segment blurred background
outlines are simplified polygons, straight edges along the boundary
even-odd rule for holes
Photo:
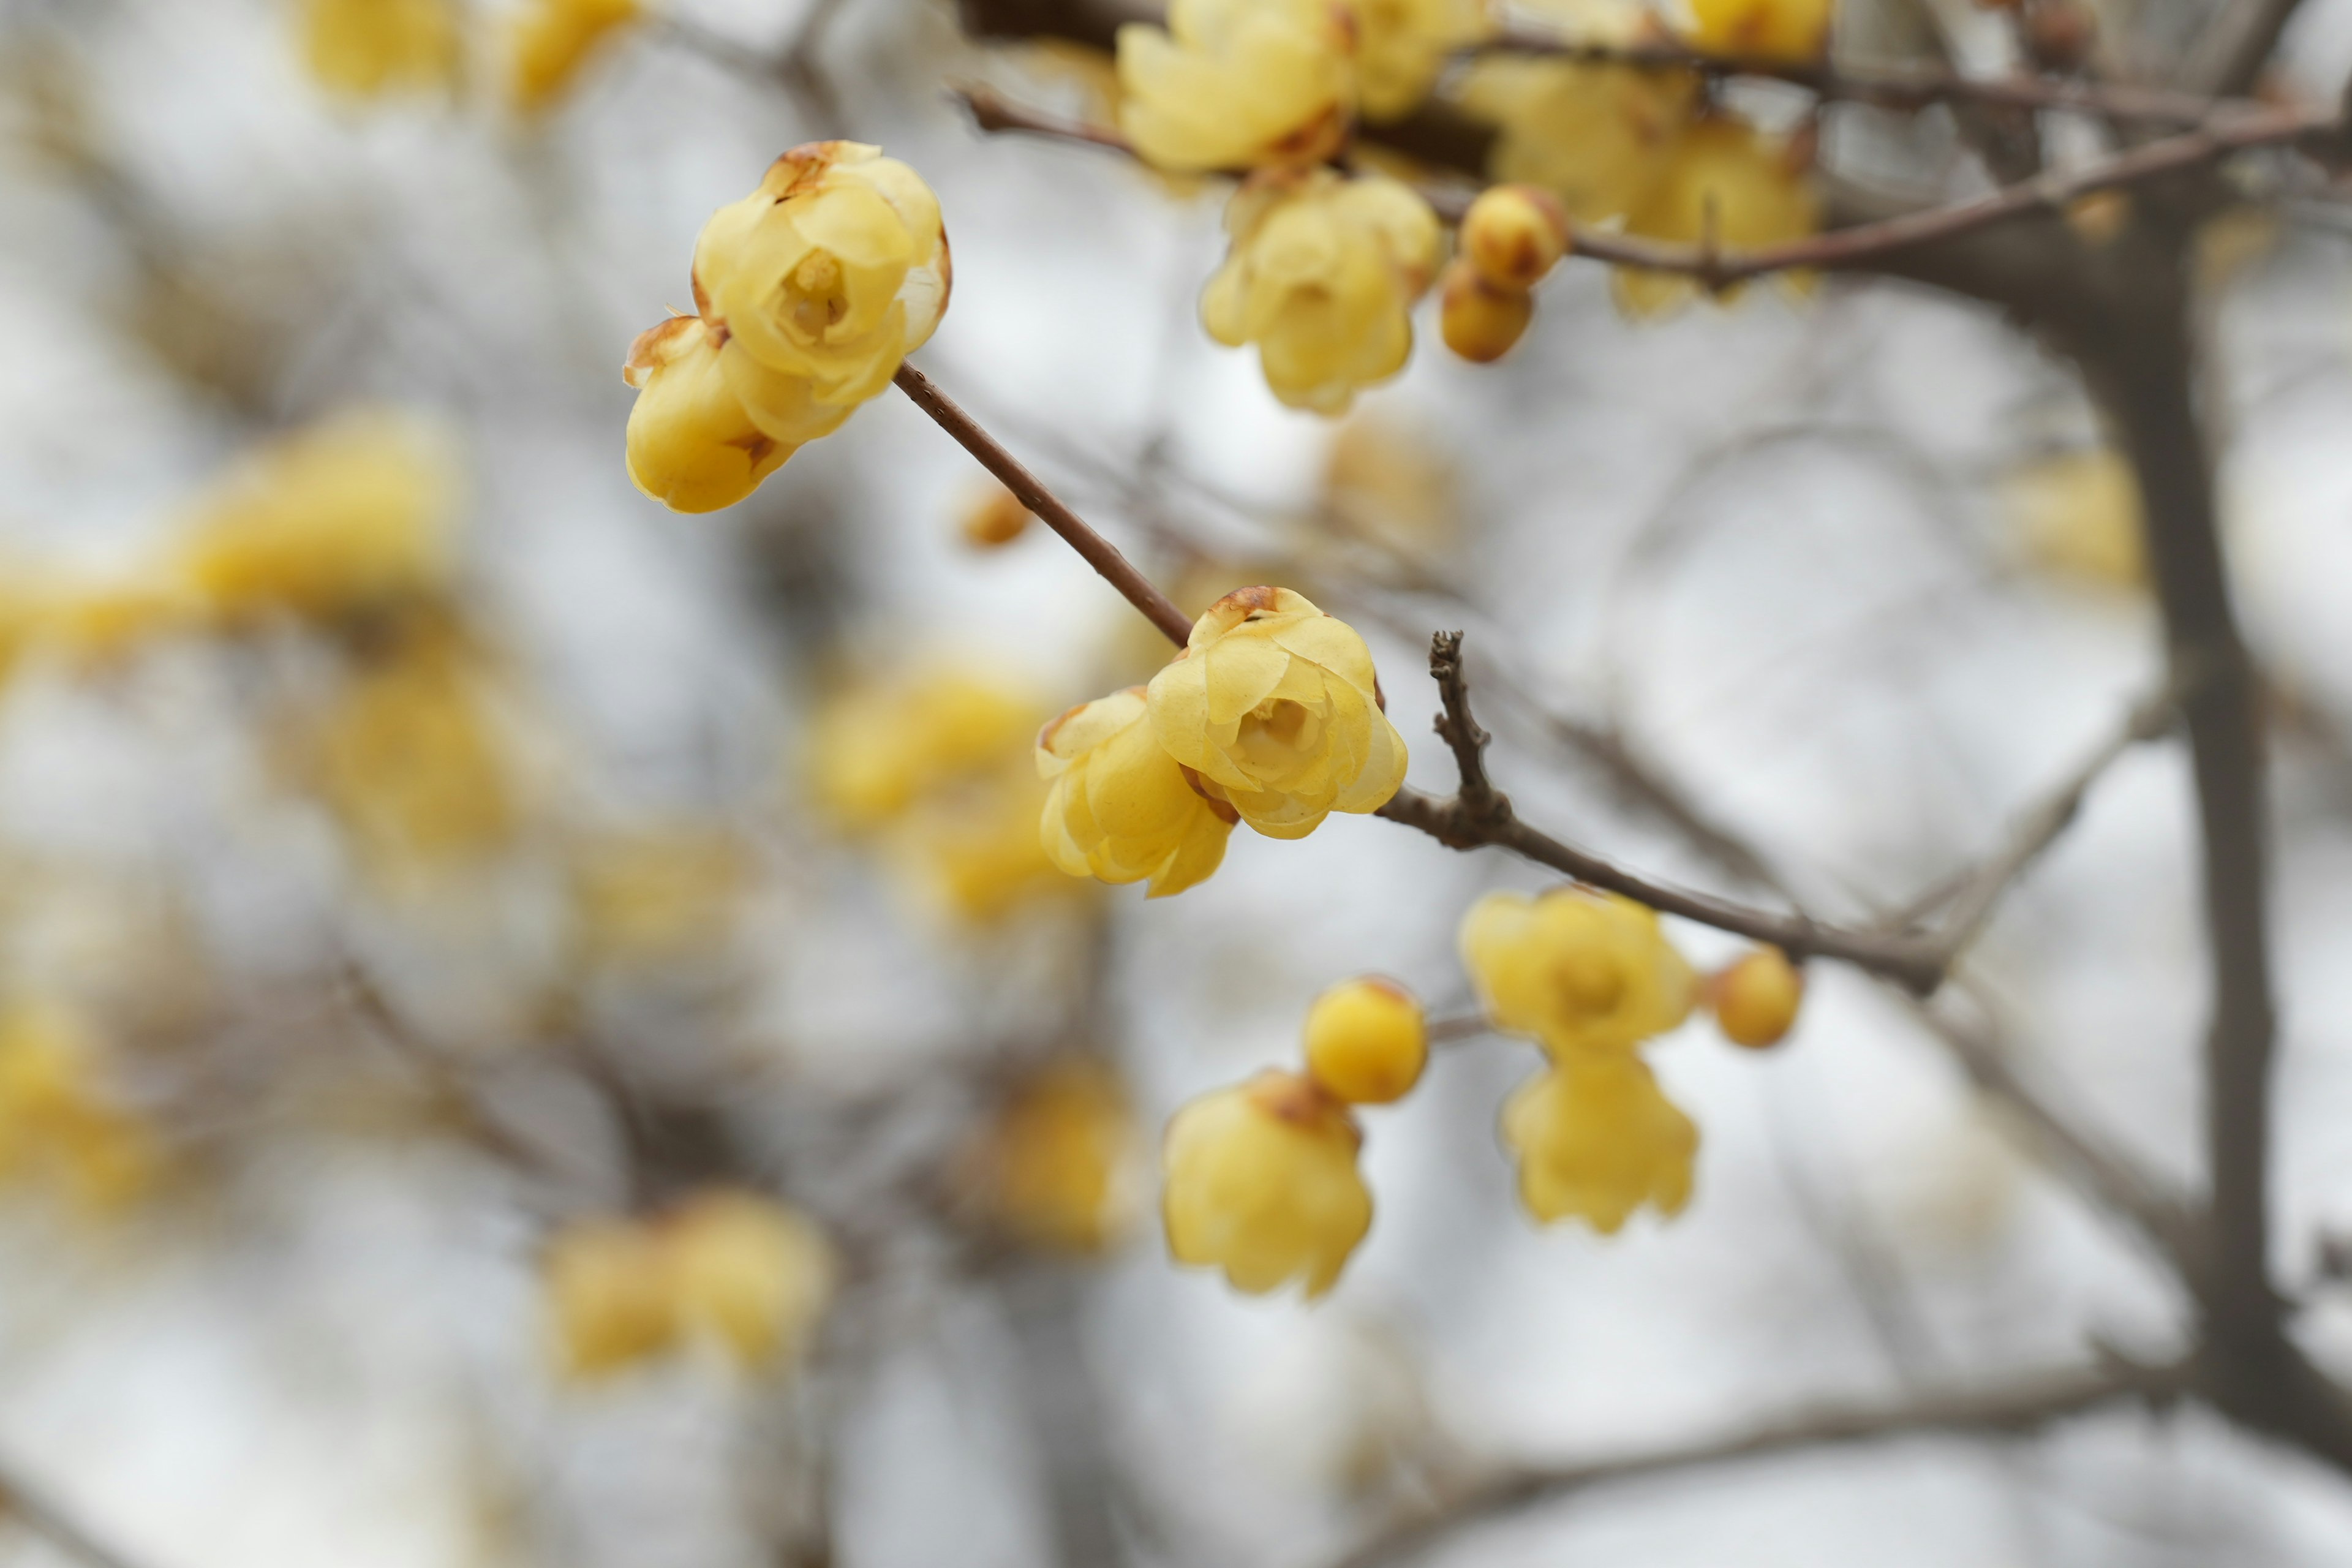
[[[1342,422],[1288,410],[1196,324],[1195,294],[1223,253],[1217,182],[1169,183],[1097,149],[977,133],[948,87],[976,80],[1068,116],[1107,113],[1101,56],[970,43],[938,0],[689,0],[622,24],[533,103],[492,0],[5,0],[0,43],[0,1474],[136,1566],[1315,1565],[1497,1465],[1601,1458],[1780,1410],[2174,1344],[2184,1304],[2127,1235],[2038,1170],[1955,1066],[1939,1029],[1995,1038],[2109,1140],[2184,1184],[2194,1179],[2202,973],[2187,763],[2176,742],[2134,751],[2001,911],[1936,1015],[1851,972],[1817,964],[1796,1037],[1755,1055],[1696,1022],[1653,1058],[1704,1137],[1689,1209],[1607,1237],[1526,1217],[1494,1122],[1535,1054],[1494,1036],[1448,1045],[1412,1100],[1365,1116],[1374,1229],[1328,1299],[1249,1299],[1167,1260],[1155,1210],[1158,1131],[1180,1102],[1293,1055],[1307,1002],[1350,974],[1393,974],[1442,1016],[1470,1008],[1454,931],[1483,890],[1545,886],[1535,868],[1349,816],[1296,844],[1237,834],[1219,877],[1170,901],[1066,879],[1036,848],[1035,725],[1164,658],[1149,626],[1040,529],[992,545],[992,486],[914,407],[887,394],[726,513],[670,515],[622,467],[629,341],[688,296],[693,237],[788,146],[837,133],[883,144],[939,192],[956,248],[955,303],[919,363],[1185,605],[1258,582],[1297,586],[1368,634],[1422,788],[1452,787],[1422,668],[1432,629],[1465,629],[1498,775],[1530,820],[1668,879],[1870,919],[1969,864],[2158,679],[2130,486],[2070,374],[1979,308],[1851,278],[1627,322],[1600,268],[1563,268],[1525,345],[1492,368],[1423,350]],[[2278,692],[2280,1273],[2322,1362],[2352,1373],[2352,1325],[2323,1243],[2352,1216],[2352,229],[2305,210],[2217,226],[2205,252],[2234,589]],[[2332,1563],[2352,1552],[2352,1489],[2189,1411],[2098,1416],[2021,1446],[1920,1438],[1583,1493],[1441,1544],[1458,1563]],[[2292,79],[2327,95],[2352,60],[2352,5],[2311,0],[2289,42]],[[1949,130],[1855,111],[1829,129],[1866,162],[1949,160]],[[355,62],[336,42],[357,5],[405,42]],[[7,1563],[74,1562],[44,1531],[0,1525]],[[2116,5],[2107,22],[2161,33],[2184,7]],[[1701,968],[1739,944],[1675,923]],[[681,1328],[656,1279],[701,1281]]]

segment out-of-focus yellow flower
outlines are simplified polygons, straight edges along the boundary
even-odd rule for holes
[[[1542,280],[1570,248],[1567,219],[1556,196],[1540,187],[1525,184],[1499,184],[1486,189],[1473,201],[1459,227],[1461,255],[1489,283],[1502,289],[1528,289]]]
[[[199,507],[173,572],[184,574],[218,620],[236,627],[278,614],[331,622],[442,591],[452,571],[449,533],[457,489],[452,466],[437,440],[412,420],[385,412],[365,412],[339,416],[258,450],[231,473]]]
[[[1427,97],[1451,54],[1492,35],[1496,23],[1485,0],[1347,0],[1355,20],[1360,108],[1366,120],[1388,121],[1409,114]]]
[[[750,876],[741,842],[719,828],[687,824],[598,838],[584,845],[573,866],[573,900],[583,942],[592,956],[609,962],[657,961],[709,951],[722,941],[736,914]]]
[[[1686,36],[1695,49],[1719,57],[1805,63],[1818,59],[1827,48],[1835,0],[1689,0],[1692,24]]]
[[[779,438],[793,439],[803,395],[828,407],[853,408],[886,387],[905,356],[928,340],[948,304],[951,278],[950,253],[937,198],[913,169],[868,144],[837,141],[805,144],[777,159],[754,194],[715,213],[697,240],[693,273],[696,300],[704,318],[727,331],[720,368],[756,423],[780,404],[793,424]]]
[[[1202,319],[1212,338],[1232,348],[1255,342],[1269,388],[1286,405],[1329,414],[1344,412],[1360,388],[1391,377],[1403,367],[1412,349],[1411,306],[1425,291],[1437,268],[1443,232],[1426,201],[1402,183],[1377,174],[1349,179],[1328,169],[1268,171],[1244,183],[1226,207],[1229,255],[1201,296]]]
[[[1181,1109],[1168,1126],[1164,1152],[1163,1214],[1171,1254],[1180,1263],[1220,1268],[1234,1288],[1262,1295],[1300,1279],[1309,1299],[1327,1293],[1371,1224],[1371,1201],[1356,1165],[1361,1137],[1346,1108],[1305,1077],[1269,1069],[1239,1085],[1203,1096]]]
[[[1310,1008],[1303,1032],[1307,1074],[1322,1089],[1339,1100],[1354,1104],[1387,1104],[1403,1097],[1418,1081],[1428,1058],[1428,1036],[1423,1011],[1413,995],[1396,983],[1378,977],[1363,977],[1340,984],[1324,992]]]
[[[1234,807],[1194,788],[1153,731],[1145,688],[1138,686],[1071,709],[1039,732],[1036,757],[1038,772],[1049,784],[1042,822],[1043,845],[1055,865],[1072,876],[1092,876],[1114,884],[1150,879],[1148,897],[1171,896],[1203,880],[1220,866],[1235,815]]]
[[[1763,946],[1748,952],[1712,977],[1706,986],[1722,1032],[1731,1042],[1755,1050],[1769,1047],[1782,1040],[1796,1022],[1803,996],[1804,976],[1779,948]]]
[[[1579,887],[1564,887],[1537,897],[1510,892],[1490,893],[1466,911],[1459,933],[1463,958],[1489,1018],[1499,1030],[1537,1037],[1557,1060],[1578,1054],[1630,1052],[1638,1043],[1680,1026],[1693,1006],[1696,987],[1693,972],[1662,931],[1655,912],[1631,899]]]
[[[1072,891],[1073,886],[1050,858],[1037,830],[1045,788],[1024,760],[1007,756],[1000,765],[926,797],[906,819],[898,846],[919,882],[951,913],[980,925],[996,921],[1034,897]]]
[[[1429,550],[1449,543],[1460,521],[1454,468],[1419,428],[1360,413],[1339,427],[1328,449],[1324,466],[1322,500],[1326,515],[1343,531],[1410,548]]]
[[[1447,347],[1457,355],[1475,363],[1490,363],[1505,354],[1522,338],[1533,317],[1533,296],[1525,289],[1494,283],[1467,259],[1458,258],[1446,268],[1441,299],[1441,331]]]
[[[830,1303],[838,1274],[832,1247],[821,1230],[797,1210],[764,1195],[742,1190],[711,1190],[691,1198],[665,1222],[661,1237],[679,1320],[688,1330],[704,1334],[751,1371],[786,1367],[800,1360]]]
[[[966,542],[978,549],[995,549],[1014,542],[1024,534],[1034,515],[1006,487],[992,481],[987,488],[974,495],[965,507],[959,521],[960,531]]]
[[[302,58],[313,79],[324,89],[346,99],[366,100],[395,93],[440,89],[453,83],[460,62],[460,20],[452,0],[302,0],[300,21]]]
[[[976,1151],[975,1166],[992,1219],[1013,1237],[1032,1247],[1085,1255],[1101,1252],[1123,1237],[1135,1218],[1137,1134],[1128,1098],[1116,1076],[1099,1061],[1066,1061],[1048,1066],[1027,1079],[1001,1107]]]
[[[119,1211],[152,1190],[162,1163],[152,1133],[143,1121],[121,1107],[105,1087],[100,1044],[79,1015],[46,1002],[21,999],[0,1009],[0,1178],[51,1187],[86,1215],[103,1216]]]
[[[564,97],[601,47],[644,13],[642,0],[530,0],[508,20],[508,87],[509,99],[524,114],[542,113]]]
[[[29,611],[33,637],[78,666],[103,665],[119,659],[143,645],[201,623],[205,600],[176,562],[165,561],[108,573],[69,576],[47,585]]]
[[[1556,1064],[1516,1090],[1502,1113],[1501,1135],[1519,1162],[1519,1191],[1524,1205],[1540,1221],[1581,1218],[1603,1234],[1614,1234],[1635,1210],[1647,1203],[1667,1218],[1678,1214],[1689,1199],[1698,1133],[1695,1124],[1664,1095],[1648,1066],[1632,1055],[1579,1056]]]
[[[1121,25],[1116,37],[1123,132],[1141,157],[1162,171],[1194,172],[1318,163],[1338,150],[1356,103],[1355,27],[1349,11],[1332,0],[1171,0],[1166,29],[1141,21]]]
[[[1742,121],[1721,115],[1690,121],[1675,140],[1659,177],[1627,215],[1627,232],[1644,237],[1696,244],[1711,241],[1723,249],[1755,248],[1797,240],[1817,232],[1821,216],[1818,199],[1790,148]],[[1678,307],[1697,295],[1697,284],[1680,276],[1620,268],[1612,279],[1617,303],[1631,316],[1653,315]],[[1810,286],[1806,274],[1782,274],[1781,281],[1794,290]],[[1720,295],[1727,302],[1741,291],[1736,286]]]
[[[904,680],[854,684],[823,705],[810,726],[808,766],[817,799],[839,824],[853,830],[869,829],[905,813],[919,798],[956,780],[992,770],[1009,759],[1025,758],[1044,714],[1028,694],[1005,684],[954,669],[937,669]]]
[[[805,442],[828,433],[848,416],[849,408],[817,405],[807,395],[787,405],[770,404],[756,422],[722,372],[722,338],[701,318],[688,316],[667,320],[635,339],[625,365],[624,379],[641,393],[632,408],[626,433],[626,462],[631,478],[644,492],[677,511],[698,513],[719,510],[742,500]],[[780,438],[778,429],[798,433]]]
[[[1255,831],[1278,838],[1303,838],[1332,811],[1363,814],[1377,811],[1402,787],[1407,761],[1405,744],[1383,711],[1369,649],[1354,629],[1288,589],[1261,586],[1239,590],[1216,602],[1194,625],[1186,648],[1151,680],[1147,693],[1152,726],[1163,749],[1225,799]]]
[[[598,1218],[574,1221],[555,1233],[542,1258],[542,1279],[558,1366],[567,1376],[585,1380],[605,1375],[669,1350],[677,1342],[682,1320],[669,1257],[659,1236],[636,1219]]]
[[[2055,575],[2137,594],[2147,582],[2142,505],[2137,480],[2128,462],[2112,448],[2102,447],[2066,453],[2029,463],[2012,473],[2006,485],[2008,504],[2020,545],[2031,564]]]
[[[1627,216],[1661,176],[1678,132],[1698,101],[1696,79],[1685,72],[1548,59],[1496,58],[1480,61],[1468,77],[1464,94],[1465,106],[1495,121],[1500,130],[1488,165],[1496,180],[1535,184],[1559,197],[1569,220],[1582,226]]]

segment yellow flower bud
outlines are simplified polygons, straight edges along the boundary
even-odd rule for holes
[[[1693,24],[1687,37],[1696,49],[1718,57],[1804,63],[1819,59],[1827,48],[1834,0],[1689,0]]]
[[[1451,54],[1494,33],[1494,19],[1485,0],[1348,0],[1355,23],[1361,108],[1367,120],[1387,122],[1410,113],[1426,98]]]
[[[1519,1192],[1525,1206],[1541,1222],[1580,1217],[1602,1234],[1614,1234],[1636,1209],[1648,1203],[1666,1218],[1680,1213],[1689,1198],[1698,1130],[1661,1091],[1649,1067],[1632,1055],[1570,1057],[1526,1083],[1507,1101],[1501,1121],[1502,1138],[1519,1162]]]
[[[1173,895],[1206,879],[1221,864],[1232,826],[1237,818],[1234,807],[1195,788],[1156,737],[1144,687],[1134,687],[1072,709],[1045,727],[1038,738],[1036,767],[1050,786],[1044,808],[1042,837],[1046,852],[1064,871],[1117,884],[1150,879],[1149,898]]]
[[[1566,216],[1558,199],[1549,192],[1526,184],[1490,186],[1475,199],[1461,223],[1459,236],[1461,253],[1487,282],[1502,289],[1528,289],[1541,280],[1568,251],[1570,237]]]
[[[833,1297],[837,1271],[832,1247],[817,1226],[789,1206],[753,1192],[717,1190],[697,1194],[665,1222],[661,1236],[680,1321],[687,1327],[709,1338],[748,1369],[791,1366],[801,1358]]]
[[[1024,1082],[999,1110],[976,1152],[975,1167],[991,1217],[1014,1238],[1039,1248],[1081,1254],[1098,1253],[1120,1238],[1133,1220],[1136,1199],[1136,1132],[1127,1097],[1114,1074],[1099,1062],[1076,1061],[1050,1065]]]
[[[1345,982],[1322,993],[1310,1009],[1305,1026],[1304,1047],[1308,1075],[1324,1090],[1341,1100],[1355,1104],[1385,1104],[1400,1099],[1417,1084],[1428,1058],[1428,1038],[1423,1010],[1412,994],[1397,984],[1375,976]]]
[[[912,168],[867,144],[838,141],[803,144],[775,161],[755,193],[713,215],[697,241],[692,280],[700,314],[728,334],[720,369],[756,425],[779,440],[803,441],[814,412],[851,410],[885,389],[906,355],[928,340],[948,304],[952,268],[937,198]]]
[[[1212,337],[1231,348],[1255,342],[1268,385],[1284,404],[1329,414],[1344,413],[1359,389],[1397,374],[1410,356],[1412,340],[1410,310],[1435,273],[1442,240],[1441,226],[1424,200],[1402,183],[1376,174],[1349,180],[1327,168],[1263,174],[1244,184],[1226,207],[1229,255],[1201,296],[1202,321]]]
[[[567,94],[583,70],[613,36],[642,15],[642,0],[530,0],[509,20],[508,88],[509,100],[523,114],[543,113]]]
[[[1468,259],[1458,259],[1447,268],[1442,293],[1441,325],[1444,343],[1458,356],[1476,363],[1490,363],[1502,357],[1522,336],[1533,318],[1533,299],[1527,289],[1492,283]]]
[[[849,410],[818,410],[812,402],[799,406],[807,430],[795,440],[778,439],[755,421],[724,374],[725,342],[701,317],[674,317],[635,339],[625,367],[625,379],[640,392],[628,421],[626,441],[627,471],[641,490],[676,510],[698,514],[730,506],[748,496],[804,442],[838,426]]]
[[[1193,1100],[1171,1120],[1165,1141],[1163,1210],[1171,1253],[1181,1264],[1219,1267],[1235,1289],[1265,1295],[1300,1278],[1310,1299],[1328,1292],[1370,1225],[1371,1199],[1356,1167],[1360,1137],[1347,1109],[1304,1077],[1268,1069],[1242,1084]]]
[[[1144,22],[1123,24],[1116,36],[1122,131],[1143,160],[1169,173],[1234,170],[1282,163],[1314,164],[1329,156],[1343,141],[1355,107],[1354,29],[1348,10],[1329,0],[1171,0],[1166,30]]]
[[[304,0],[300,21],[303,60],[315,82],[332,94],[355,100],[446,88],[454,80],[459,63],[459,18],[451,0]]]
[[[1696,79],[1689,73],[1548,59],[1492,58],[1481,60],[1470,73],[1464,95],[1465,105],[1499,126],[1489,170],[1496,179],[1538,185],[1560,199],[1568,219],[1577,224],[1596,224],[1626,216],[1657,180],[1680,128],[1698,100]],[[1611,41],[1630,44],[1640,40],[1630,36]]]
[[[1386,804],[1402,785],[1407,763],[1404,742],[1384,713],[1369,649],[1355,630],[1288,589],[1260,586],[1230,593],[1196,621],[1185,649],[1151,680],[1147,693],[1152,728],[1166,752],[1219,793],[1255,831],[1280,839],[1310,834],[1332,810],[1368,815]]]
[[[1779,948],[1762,946],[1748,953],[1711,978],[1708,989],[1719,1026],[1726,1037],[1738,1046],[1759,1049],[1772,1047],[1785,1037],[1797,1019],[1803,992],[1803,974]]]
[[[608,1374],[669,1350],[677,1339],[680,1322],[667,1254],[660,1238],[646,1225],[630,1219],[595,1218],[569,1223],[551,1239],[541,1260],[543,1288],[558,1367],[568,1376],[584,1380]]]
[[[1696,982],[1688,965],[1665,938],[1654,910],[1619,895],[1569,886],[1535,898],[1510,892],[1489,893],[1466,912],[1459,933],[1464,960],[1490,1020],[1500,1030],[1533,1037],[1558,1060],[1577,1053],[1629,1051],[1641,1042],[1680,1026],[1693,1005]]]
[[[1801,239],[1817,231],[1821,216],[1818,200],[1790,149],[1737,120],[1718,116],[1694,121],[1677,136],[1656,182],[1627,216],[1627,232],[1645,237],[1694,244],[1713,243],[1723,250],[1759,247]],[[1694,297],[1698,287],[1687,278],[1620,268],[1613,278],[1614,292],[1621,309],[1632,316],[1652,315],[1677,307]],[[1781,279],[1791,288],[1806,287],[1804,275],[1791,273]],[[1742,291],[1734,286],[1719,297],[1727,303]]]
[[[1000,484],[994,484],[974,496],[962,513],[959,528],[966,542],[978,549],[995,549],[1020,539],[1033,521],[1033,515],[1009,489]]]

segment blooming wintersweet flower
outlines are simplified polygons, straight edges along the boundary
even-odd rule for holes
[[[455,78],[460,56],[460,17],[452,0],[305,0],[300,17],[301,56],[310,75],[322,89],[345,99],[367,100],[404,91],[429,90],[446,87]]]
[[[1356,26],[1360,107],[1365,119],[1383,122],[1407,115],[1427,97],[1451,54],[1492,34],[1496,23],[1486,0],[1349,0]]]
[[[1045,726],[1037,739],[1037,768],[1049,784],[1041,832],[1047,853],[1064,871],[1117,884],[1149,879],[1148,898],[1175,894],[1208,878],[1222,862],[1235,808],[1195,788],[1154,734],[1145,688],[1137,686],[1072,709]]]
[[[1306,837],[1333,811],[1367,815],[1385,805],[1402,784],[1408,757],[1403,741],[1385,715],[1369,649],[1354,629],[1287,588],[1243,588],[1222,598],[1196,621],[1185,648],[1153,678],[1147,691],[1151,727],[1168,754],[1196,774],[1260,834],[1280,838]]]
[[[1117,71],[1122,96],[1120,127],[1141,158],[1162,171],[1183,173],[1317,163],[1338,150],[1354,111],[1357,85],[1354,60],[1356,32],[1350,13],[1334,0],[1171,0],[1166,29],[1141,21],[1121,25],[1117,35]]]
[[[1356,1165],[1361,1137],[1345,1106],[1302,1076],[1269,1069],[1241,1084],[1203,1096],[1181,1108],[1169,1124],[1165,1142],[1163,1211],[1171,1253],[1180,1263],[1220,1268],[1235,1289],[1262,1295],[1300,1279],[1310,1300],[1328,1292],[1370,1225],[1371,1201]]]
[[[675,317],[641,334],[632,347],[623,374],[640,392],[626,426],[626,461],[632,479],[648,495],[678,511],[696,513],[719,510],[745,499],[803,443],[839,426],[851,409],[820,406],[805,396],[797,404],[768,405],[765,421],[755,421],[721,371],[723,339],[701,317]],[[795,433],[791,439],[770,434],[776,427]]]
[[[1557,1060],[1585,1054],[1628,1053],[1641,1042],[1678,1026],[1691,1010],[1696,987],[1691,968],[1663,933],[1655,912],[1631,899],[1579,887],[1566,887],[1535,897],[1511,892],[1490,893],[1466,911],[1459,933],[1463,958],[1486,1010],[1497,1029],[1537,1037]]]
[[[1496,180],[1528,183],[1552,192],[1574,224],[1596,224],[1625,216],[1658,180],[1678,132],[1699,98],[1696,79],[1688,72],[1638,68],[1616,64],[1528,58],[1494,58],[1479,61],[1465,82],[1465,105],[1497,124],[1498,132],[1488,171]],[[1633,45],[1640,34],[1629,32],[1604,41]]]
[[[529,0],[509,23],[507,73],[508,95],[517,109],[529,115],[545,112],[566,96],[581,74],[614,35],[643,15],[643,0]]]
[[[1025,1079],[1004,1102],[972,1151],[971,1166],[989,1219],[1011,1237],[1040,1249],[1083,1255],[1100,1253],[1123,1237],[1135,1216],[1139,1173],[1134,1116],[1118,1076],[1102,1061],[1081,1058],[1053,1062]]]
[[[1410,311],[1435,275],[1442,244],[1441,226],[1426,202],[1405,184],[1381,175],[1347,178],[1328,169],[1268,171],[1244,183],[1226,207],[1229,255],[1201,296],[1202,322],[1213,339],[1232,348],[1255,342],[1268,385],[1284,404],[1331,415],[1346,411],[1358,390],[1392,376],[1404,366],[1413,344]]]
[[[1737,119],[1717,115],[1695,120],[1684,127],[1672,145],[1657,180],[1627,214],[1626,232],[1648,237],[1743,250],[1798,240],[1818,231],[1821,207],[1794,148]],[[1620,310],[1632,316],[1654,315],[1676,308],[1696,296],[1698,286],[1685,277],[1621,268],[1612,281]],[[1809,286],[1808,274],[1788,273],[1780,280],[1795,291]],[[1727,303],[1740,292],[1736,286],[1719,295]]]
[[[1646,1063],[1629,1054],[1577,1057],[1559,1063],[1523,1085],[1507,1101],[1501,1119],[1501,1135],[1519,1161],[1519,1195],[1539,1221],[1581,1218],[1603,1234],[1613,1234],[1645,1203],[1668,1218],[1681,1212],[1690,1195],[1698,1132],[1694,1123],[1664,1095]]]
[[[808,750],[810,781],[818,802],[841,826],[853,831],[870,830],[903,815],[923,797],[1025,758],[1044,714],[1025,691],[1005,682],[952,668],[940,668],[894,679],[856,682],[830,696],[812,721]]]

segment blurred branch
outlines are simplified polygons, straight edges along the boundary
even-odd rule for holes
[[[14,1521],[63,1554],[88,1568],[144,1568],[142,1564],[100,1539],[54,1499],[28,1482],[13,1467],[0,1468],[0,1521]]]
[[[2272,55],[2301,0],[2229,0],[2200,37],[2180,77],[2189,89],[2221,93],[2243,91],[2252,87]]]
[[[1455,1532],[1600,1486],[1732,1464],[1795,1455],[1824,1447],[1930,1435],[1979,1437],[2030,1436],[2058,1422],[2119,1402],[2162,1403],[2183,1392],[2183,1378],[2176,1369],[2119,1366],[2102,1370],[2073,1370],[2028,1377],[1986,1391],[1926,1396],[1892,1405],[1826,1406],[1708,1439],[1558,1468],[1527,1468],[1506,1472],[1430,1511],[1382,1532],[1331,1564],[1329,1568],[1383,1568],[1410,1560]]]

